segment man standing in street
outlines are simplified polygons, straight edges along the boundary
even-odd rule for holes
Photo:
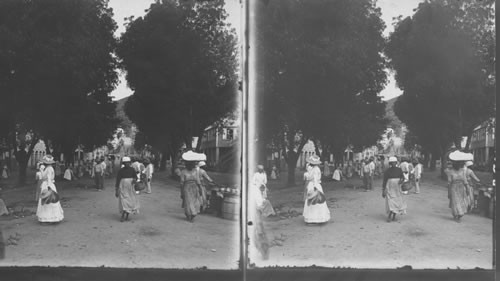
[[[400,165],[401,170],[403,171],[404,181],[405,183],[410,181],[410,176],[413,172],[413,165],[411,165],[406,157],[402,157]],[[401,192],[406,195],[410,192],[406,191],[403,191]]]
[[[373,189],[373,178],[375,170],[374,157],[370,157],[368,161],[367,160],[363,167],[363,177],[365,185],[365,191],[372,191]]]
[[[422,169],[423,169],[422,165],[417,158],[415,158],[413,163],[414,167],[415,185],[415,193],[418,194],[420,193],[420,181],[422,174]]]
[[[96,188],[98,191],[102,191],[104,189],[104,185],[103,183],[104,179],[105,167],[103,163],[103,159],[102,158],[98,158],[97,160],[96,158],[96,163],[94,164],[93,171],[92,171],[96,186]]]

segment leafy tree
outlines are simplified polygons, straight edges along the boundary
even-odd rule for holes
[[[25,169],[34,146],[39,139],[44,139],[46,143],[51,143],[55,153],[62,152],[71,158],[76,145],[81,143],[88,148],[106,143],[115,128],[114,105],[109,94],[113,90],[117,80],[116,67],[117,63],[112,53],[116,44],[113,33],[117,26],[112,18],[112,11],[105,0],[35,0],[29,1],[1,0],[0,5],[0,82],[2,103],[0,111],[6,113],[6,123],[11,139],[11,146],[17,149],[17,153],[23,154],[24,140],[15,138],[16,133],[31,132],[32,141],[25,157],[18,158],[20,166],[20,182],[24,182]]]
[[[390,37],[386,52],[396,73],[396,80],[403,93],[395,103],[395,113],[404,122],[423,148],[435,156],[441,157],[443,164],[450,144],[454,143],[459,149],[462,136],[470,136],[475,126],[494,114],[494,54],[492,44],[494,45],[493,22],[493,9],[494,1],[428,1],[420,4],[415,14],[399,21]]]
[[[118,53],[122,60],[123,67],[127,72],[127,81],[134,94],[126,103],[126,113],[153,146],[160,146],[164,156],[176,153],[183,142],[190,149],[193,137],[202,137],[205,128],[224,117],[236,108],[237,88],[237,55],[235,31],[225,21],[227,14],[224,9],[224,0],[191,2],[166,1],[155,1],[143,18],[131,19],[120,41]]]
[[[265,151],[265,145],[272,142],[281,144],[288,166],[288,183],[293,186],[295,178],[294,174],[297,160],[305,143],[310,139],[323,145],[323,149],[333,152],[339,158],[348,145],[353,145],[355,149],[360,149],[364,146],[375,144],[386,126],[385,113],[385,105],[378,95],[386,82],[385,61],[381,53],[385,43],[382,34],[384,26],[379,9],[375,7],[375,1],[363,0],[354,1],[340,0],[329,1],[313,0],[292,1],[280,0],[260,1],[255,20],[256,29],[257,65],[258,117],[257,134],[261,156]]]

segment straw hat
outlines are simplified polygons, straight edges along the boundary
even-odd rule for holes
[[[319,156],[315,155],[311,155],[307,161],[309,164],[313,165],[317,165],[321,164],[321,161]]]
[[[465,164],[466,167],[472,166],[473,165],[473,161],[467,161]]]
[[[55,163],[54,159],[52,155],[45,155],[42,159],[42,163],[46,165],[55,164]]]
[[[122,163],[124,163],[131,162],[131,158],[126,156],[122,158]]]
[[[207,164],[203,161],[200,161],[198,164],[199,167],[202,167],[206,165]]]
[[[393,156],[389,157],[388,163],[389,162],[390,163],[394,162],[398,162],[397,158]]]

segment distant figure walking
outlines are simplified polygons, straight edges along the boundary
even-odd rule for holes
[[[123,167],[119,170],[116,178],[115,189],[115,195],[119,200],[119,210],[121,214],[121,222],[125,221],[129,219],[129,214],[135,214],[139,212],[140,205],[134,189],[134,182],[136,178],[136,174],[135,170],[131,166],[131,159],[128,157],[123,157],[122,160]]]
[[[98,191],[102,191],[104,188],[104,180],[105,170],[105,166],[104,162],[102,158],[97,158],[96,161],[92,170],[92,176],[94,177],[96,188]]]
[[[264,166],[260,164],[258,165],[257,166],[257,172],[254,173],[252,180],[252,184],[259,187],[262,185],[266,186],[265,187],[265,190],[263,194],[264,197],[267,198],[267,190],[268,192],[267,183],[267,175],[264,169]]]
[[[44,223],[58,223],[64,219],[64,213],[60,203],[59,198],[56,187],[54,183],[55,177],[55,172],[52,166],[56,163],[51,155],[45,155],[42,159],[42,163],[46,166],[41,175],[43,181],[40,188],[40,197],[38,201],[38,205],[36,215],[39,222]]]
[[[2,178],[4,179],[8,179],[9,177],[9,170],[6,164],[4,164],[2,168]]]
[[[146,192],[147,194],[151,194],[152,193],[151,186],[152,178],[154,170],[154,166],[148,158],[147,157],[144,161],[145,168],[144,172],[146,176]]]
[[[386,212],[388,215],[387,222],[396,221],[396,214],[402,215],[406,213],[407,205],[402,193],[401,184],[404,178],[402,170],[396,166],[397,162],[397,157],[389,157],[389,168],[384,172],[383,185],[382,197],[385,198],[386,204]]]
[[[415,193],[418,194],[420,193],[420,182],[422,177],[423,171],[423,166],[419,161],[418,159],[414,159],[413,163],[414,167],[414,171],[415,189]]]
[[[273,180],[277,180],[278,178],[278,171],[276,166],[274,165],[273,165],[271,173],[271,179]]]
[[[475,209],[474,188],[475,190],[474,186],[480,183],[480,180],[475,174],[471,168],[473,165],[473,161],[467,161],[465,164],[466,173],[466,177],[468,184],[468,189],[469,193],[468,194],[469,206],[468,210],[471,211],[474,207]]]
[[[373,189],[373,179],[375,170],[374,157],[370,157],[368,161],[367,159],[363,167],[363,176],[365,188],[365,191],[372,191]]]
[[[332,179],[337,182],[342,180],[343,176],[342,175],[342,171],[340,165],[338,165],[335,169],[333,173]]]

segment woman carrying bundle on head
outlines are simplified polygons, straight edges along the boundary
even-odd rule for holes
[[[321,171],[319,167],[318,167],[321,163],[320,159],[317,155],[312,155],[307,161],[311,167],[309,171],[305,173],[304,177],[307,183],[306,188],[305,200],[303,214],[305,222],[309,224],[319,224],[328,222],[330,219],[330,212],[326,203],[326,198],[323,192],[321,184]]]
[[[448,197],[450,201],[449,206],[451,209],[453,217],[456,222],[460,222],[463,215],[467,213],[469,205],[469,184],[467,180],[466,171],[464,166],[466,161],[470,161],[473,159],[466,153],[464,153],[457,150],[449,154],[449,158],[452,163],[452,168],[448,172]]]
[[[181,197],[183,201],[183,205],[186,217],[189,222],[193,222],[194,218],[200,211],[202,199],[202,189],[199,174],[196,168],[197,161],[203,161],[202,154],[196,153],[192,151],[187,152],[183,153],[182,158],[185,163],[185,168],[181,172],[180,178],[181,188]]]

